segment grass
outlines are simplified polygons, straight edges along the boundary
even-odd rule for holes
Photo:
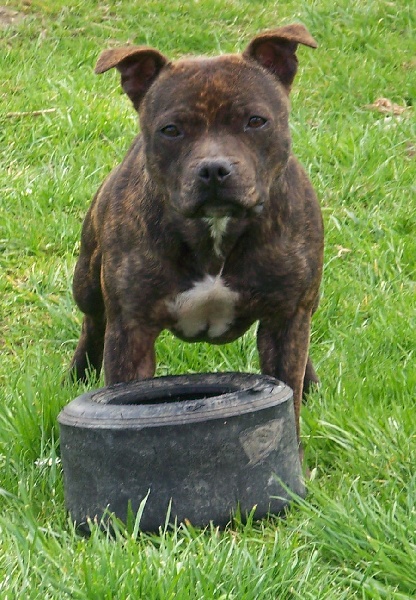
[[[416,454],[414,349],[416,337],[414,311],[416,239],[415,170],[415,91],[413,45],[416,15],[408,0],[304,1],[271,2],[209,0],[189,2],[149,0],[142,6],[131,1],[5,1],[26,17],[1,31],[0,49],[2,88],[0,95],[1,189],[0,222],[0,392],[0,599],[39,599],[258,599],[410,599],[416,595]],[[296,501],[287,518],[235,524],[222,533],[211,527],[203,532],[184,526],[164,529],[152,536],[137,533],[137,523],[118,526],[114,540],[94,528],[89,541],[77,536],[65,512],[56,417],[60,409],[83,390],[83,386],[59,386],[79,333],[80,317],[70,295],[72,271],[77,256],[81,222],[91,198],[105,174],[122,158],[137,127],[135,116],[113,73],[97,78],[91,72],[101,48],[127,42],[151,44],[173,58],[187,53],[212,54],[242,49],[256,31],[295,20],[304,22],[319,42],[319,50],[299,49],[300,69],[292,95],[292,127],[294,148],[309,172],[321,200],[326,228],[325,270],[321,306],[313,321],[312,352],[323,384],[303,409],[302,431],[307,459],[313,475],[306,501]],[[222,347],[183,344],[166,333],[158,342],[159,374],[215,370],[259,370],[252,330],[241,341]],[[401,115],[383,114],[366,107],[382,96],[408,109]]]

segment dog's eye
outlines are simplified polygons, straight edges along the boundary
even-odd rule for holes
[[[260,116],[254,115],[249,118],[247,125],[248,128],[260,128],[264,126],[267,122],[267,119],[264,118]]]
[[[181,133],[177,126],[171,124],[164,127],[160,130],[162,134],[166,137],[173,138],[178,137],[182,134]]]

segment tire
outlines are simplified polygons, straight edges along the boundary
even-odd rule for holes
[[[165,524],[169,505],[171,521],[189,520],[194,526],[204,526],[211,522],[224,527],[238,506],[243,519],[255,507],[255,518],[262,518],[268,513],[278,514],[287,506],[293,493],[304,497],[305,491],[302,479],[295,429],[292,391],[288,386],[270,377],[244,373],[214,373],[163,377],[114,385],[81,395],[64,408],[58,417],[61,437],[61,453],[64,475],[65,502],[73,520],[81,530],[89,531],[87,519],[101,519],[109,510],[122,520],[126,520],[129,503],[134,512],[138,510],[141,502],[148,495],[139,526],[144,531],[156,531]]]

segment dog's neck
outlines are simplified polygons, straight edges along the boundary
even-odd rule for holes
[[[221,218],[207,217],[208,218],[179,220],[172,223],[166,233],[172,245],[172,252],[178,255],[177,262],[186,264],[188,269],[215,276],[221,274],[225,264],[236,248],[241,238],[250,226],[249,221],[244,219],[236,219],[228,217]]]

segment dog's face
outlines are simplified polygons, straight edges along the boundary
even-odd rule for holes
[[[101,73],[115,66],[121,73],[123,87],[139,113],[144,143],[147,170],[173,211],[187,218],[224,217],[245,217],[261,213],[268,201],[271,183],[284,168],[290,155],[290,138],[288,120],[289,103],[288,95],[297,67],[296,50],[298,42],[314,47],[315,43],[303,25],[290,25],[255,37],[242,55],[226,55],[214,58],[183,59],[172,63],[156,50],[150,48],[136,47],[104,51],[97,64],[96,72]]]
[[[263,69],[254,63],[238,56],[226,56],[220,58],[180,61],[168,67],[161,73],[144,98],[139,110],[148,169],[152,177],[164,191],[173,209],[186,217],[214,217],[237,216],[260,212],[268,199],[271,182],[287,162],[290,151],[290,140],[288,124],[288,97],[281,85]],[[257,92],[253,95],[253,85]]]

